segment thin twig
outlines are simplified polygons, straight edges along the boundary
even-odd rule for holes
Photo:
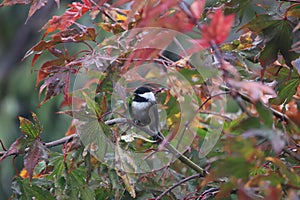
[[[207,102],[211,100],[213,98],[218,96],[225,95],[231,93],[228,91],[224,91],[226,92],[217,93],[219,94],[212,95],[205,99],[205,101],[199,106],[198,110],[201,110]]]
[[[50,148],[60,145],[67,143],[75,139],[76,138],[78,138],[78,135],[76,134],[71,134],[73,135],[66,136],[57,140],[51,142],[45,143],[45,147]]]
[[[283,151],[288,154],[292,157],[296,159],[296,160],[300,162],[300,156],[292,151],[286,148],[284,148]]]
[[[207,172],[202,168],[196,164],[191,160],[184,155],[182,154],[176,149],[175,149],[168,141],[165,145],[166,148],[173,154],[178,157],[179,160],[183,163],[190,167],[197,172],[203,176],[204,176],[209,173]]]
[[[7,150],[4,145],[1,139],[0,142],[3,150],[6,151],[7,151]]]
[[[199,178],[203,175],[201,174],[197,174],[190,176],[184,179],[183,179],[172,186],[170,187],[162,193],[157,197],[156,196],[155,200],[159,200],[168,193],[176,187],[177,187],[182,184],[188,181],[194,179]]]

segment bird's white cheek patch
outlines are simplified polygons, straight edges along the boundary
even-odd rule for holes
[[[148,92],[147,93],[141,94],[138,95],[147,99],[152,102],[155,102],[156,100],[154,94],[151,92],[152,93]]]

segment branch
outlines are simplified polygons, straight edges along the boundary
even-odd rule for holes
[[[108,120],[104,122],[106,125],[113,125],[123,123],[128,123],[128,120],[125,118],[116,118],[114,119]]]
[[[191,160],[181,153],[173,146],[168,142],[170,141],[166,141],[165,138],[162,139],[167,142],[165,142],[164,146],[167,149],[183,163],[185,164],[200,174],[202,175],[200,176],[204,176],[209,173],[202,168],[196,164]]]
[[[188,181],[194,179],[199,178],[203,175],[201,174],[197,174],[190,176],[184,179],[183,179],[172,186],[170,187],[162,193],[157,197],[156,196],[155,200],[159,200],[165,195],[176,187]]]
[[[80,137],[76,134],[71,134],[73,135],[66,136],[57,140],[47,143],[45,143],[45,146],[48,148],[50,148],[60,145],[70,142],[76,138]]]
[[[50,148],[64,144],[65,144],[72,141],[73,140],[79,137],[77,134],[71,134],[73,135],[66,136],[57,140],[52,141],[47,143],[44,143],[45,147]],[[116,119],[108,120],[104,123],[108,125],[113,125],[117,123],[126,123],[127,121],[127,119],[123,118],[118,118]],[[0,157],[4,155],[7,151],[6,149],[5,151],[4,145],[3,146],[2,141],[0,141],[4,150],[4,151],[0,151]],[[14,153],[9,156],[14,155],[19,155],[19,153]],[[25,149],[25,152],[29,151],[27,150],[29,149]]]
[[[76,134],[71,134],[73,135],[66,136],[57,140],[51,142],[45,143],[44,142],[45,147],[50,148],[60,145],[70,142],[76,138],[78,138],[78,135]],[[4,155],[7,151],[1,151],[0,153],[0,157]],[[8,155],[10,156],[14,155],[15,156],[21,154],[19,153],[15,153]],[[27,147],[25,150],[25,154],[28,150],[28,149]]]

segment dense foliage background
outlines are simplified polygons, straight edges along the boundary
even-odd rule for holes
[[[1,4],[0,21],[1,26],[0,95],[0,138],[3,144],[0,167],[1,179],[0,196],[16,199],[109,199],[139,198],[144,199],[207,199],[211,198],[246,199],[299,199],[300,179],[299,175],[300,95],[300,65],[299,54],[300,4],[296,1],[262,1],[242,0],[220,1],[129,0],[111,1],[102,0],[98,1],[87,0],[70,2],[40,0],[28,1],[3,0]],[[137,69],[142,63],[160,63],[164,71],[180,73],[188,80],[195,93],[191,94],[180,82],[175,82],[180,90],[161,88],[156,95],[167,115],[166,128],[161,131],[173,145],[178,118],[183,113],[176,104],[192,99],[197,101],[197,112],[193,126],[195,135],[192,145],[181,150],[184,156],[158,170],[141,174],[128,173],[125,166],[112,168],[92,155],[99,147],[93,143],[84,146],[75,133],[79,125],[72,118],[73,114],[91,118],[87,113],[94,113],[104,132],[117,147],[133,151],[147,151],[158,146],[143,138],[132,136],[134,140],[124,140],[121,136],[122,130],[119,124],[108,123],[115,115],[110,114],[115,105],[111,103],[113,90],[127,103],[126,99],[137,83],[132,80],[124,87],[115,84],[129,71],[136,73],[134,78],[143,83],[146,76],[151,76],[151,71],[140,75]],[[193,39],[184,51],[175,56],[159,49],[140,49],[139,45],[155,44],[162,48],[179,46],[174,35],[166,34],[141,34],[139,40],[132,43],[129,49],[121,45],[126,31],[142,28],[147,31],[147,27],[165,28],[182,33]],[[100,75],[87,83],[81,95],[71,93],[74,80],[80,73],[89,74],[91,64],[97,67]],[[201,155],[201,148],[206,137],[214,129],[217,123],[222,126],[221,136],[212,150],[205,156]],[[225,102],[216,112],[215,100]],[[218,88],[218,93],[208,92],[212,88]],[[121,162],[117,153],[112,159]],[[136,164],[132,161],[127,164],[134,168]],[[111,37],[115,40],[105,40]]]

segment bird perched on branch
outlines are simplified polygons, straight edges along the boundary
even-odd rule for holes
[[[164,138],[163,137],[159,131],[159,117],[158,113],[157,102],[154,93],[147,87],[143,86],[138,88],[134,91],[133,101],[129,104],[130,113],[133,120],[136,125],[144,127],[148,126],[149,127],[149,131],[145,132],[149,135],[152,136],[153,140],[160,141]]]

